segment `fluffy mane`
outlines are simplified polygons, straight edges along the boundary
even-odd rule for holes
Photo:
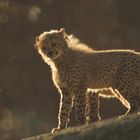
[[[68,40],[69,46],[70,48],[76,50],[84,52],[90,53],[94,51],[91,47],[90,49],[86,44],[79,42],[81,41],[72,35],[68,35],[68,38],[69,42]]]

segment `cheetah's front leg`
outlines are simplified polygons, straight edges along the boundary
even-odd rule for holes
[[[78,125],[82,125],[85,124],[86,120],[86,90],[78,89],[76,93],[75,94],[75,100],[74,101],[75,105],[75,109],[76,119],[78,123]]]
[[[69,120],[69,116],[71,111],[72,106],[73,102],[72,104],[73,97],[71,93],[65,88],[63,88],[62,90],[61,88],[60,95],[61,95],[60,102],[59,110],[58,119],[58,127],[53,129],[52,128],[52,133],[53,133],[62,129],[66,128]]]

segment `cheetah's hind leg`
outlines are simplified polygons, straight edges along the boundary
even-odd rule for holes
[[[122,103],[124,105],[128,108],[128,110],[125,114],[125,116],[130,114],[137,113],[139,112],[140,104],[140,97],[136,96],[134,91],[133,90],[129,89],[122,89],[120,90],[119,90],[121,94],[119,95],[118,93],[118,98]]]

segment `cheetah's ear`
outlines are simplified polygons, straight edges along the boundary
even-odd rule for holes
[[[65,34],[65,29],[63,28],[62,27],[59,31],[59,33],[61,33]]]
[[[39,40],[39,36],[36,37],[36,42],[40,41]]]
[[[65,28],[62,28],[58,31],[63,37],[64,38],[67,40],[69,40],[69,39],[66,33],[65,32]]]
[[[35,41],[34,47],[37,48],[37,44],[39,41],[39,36],[36,37],[36,43]]]

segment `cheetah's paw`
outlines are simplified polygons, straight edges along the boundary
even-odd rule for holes
[[[60,128],[53,128],[51,132],[52,134],[57,132],[61,130]]]

